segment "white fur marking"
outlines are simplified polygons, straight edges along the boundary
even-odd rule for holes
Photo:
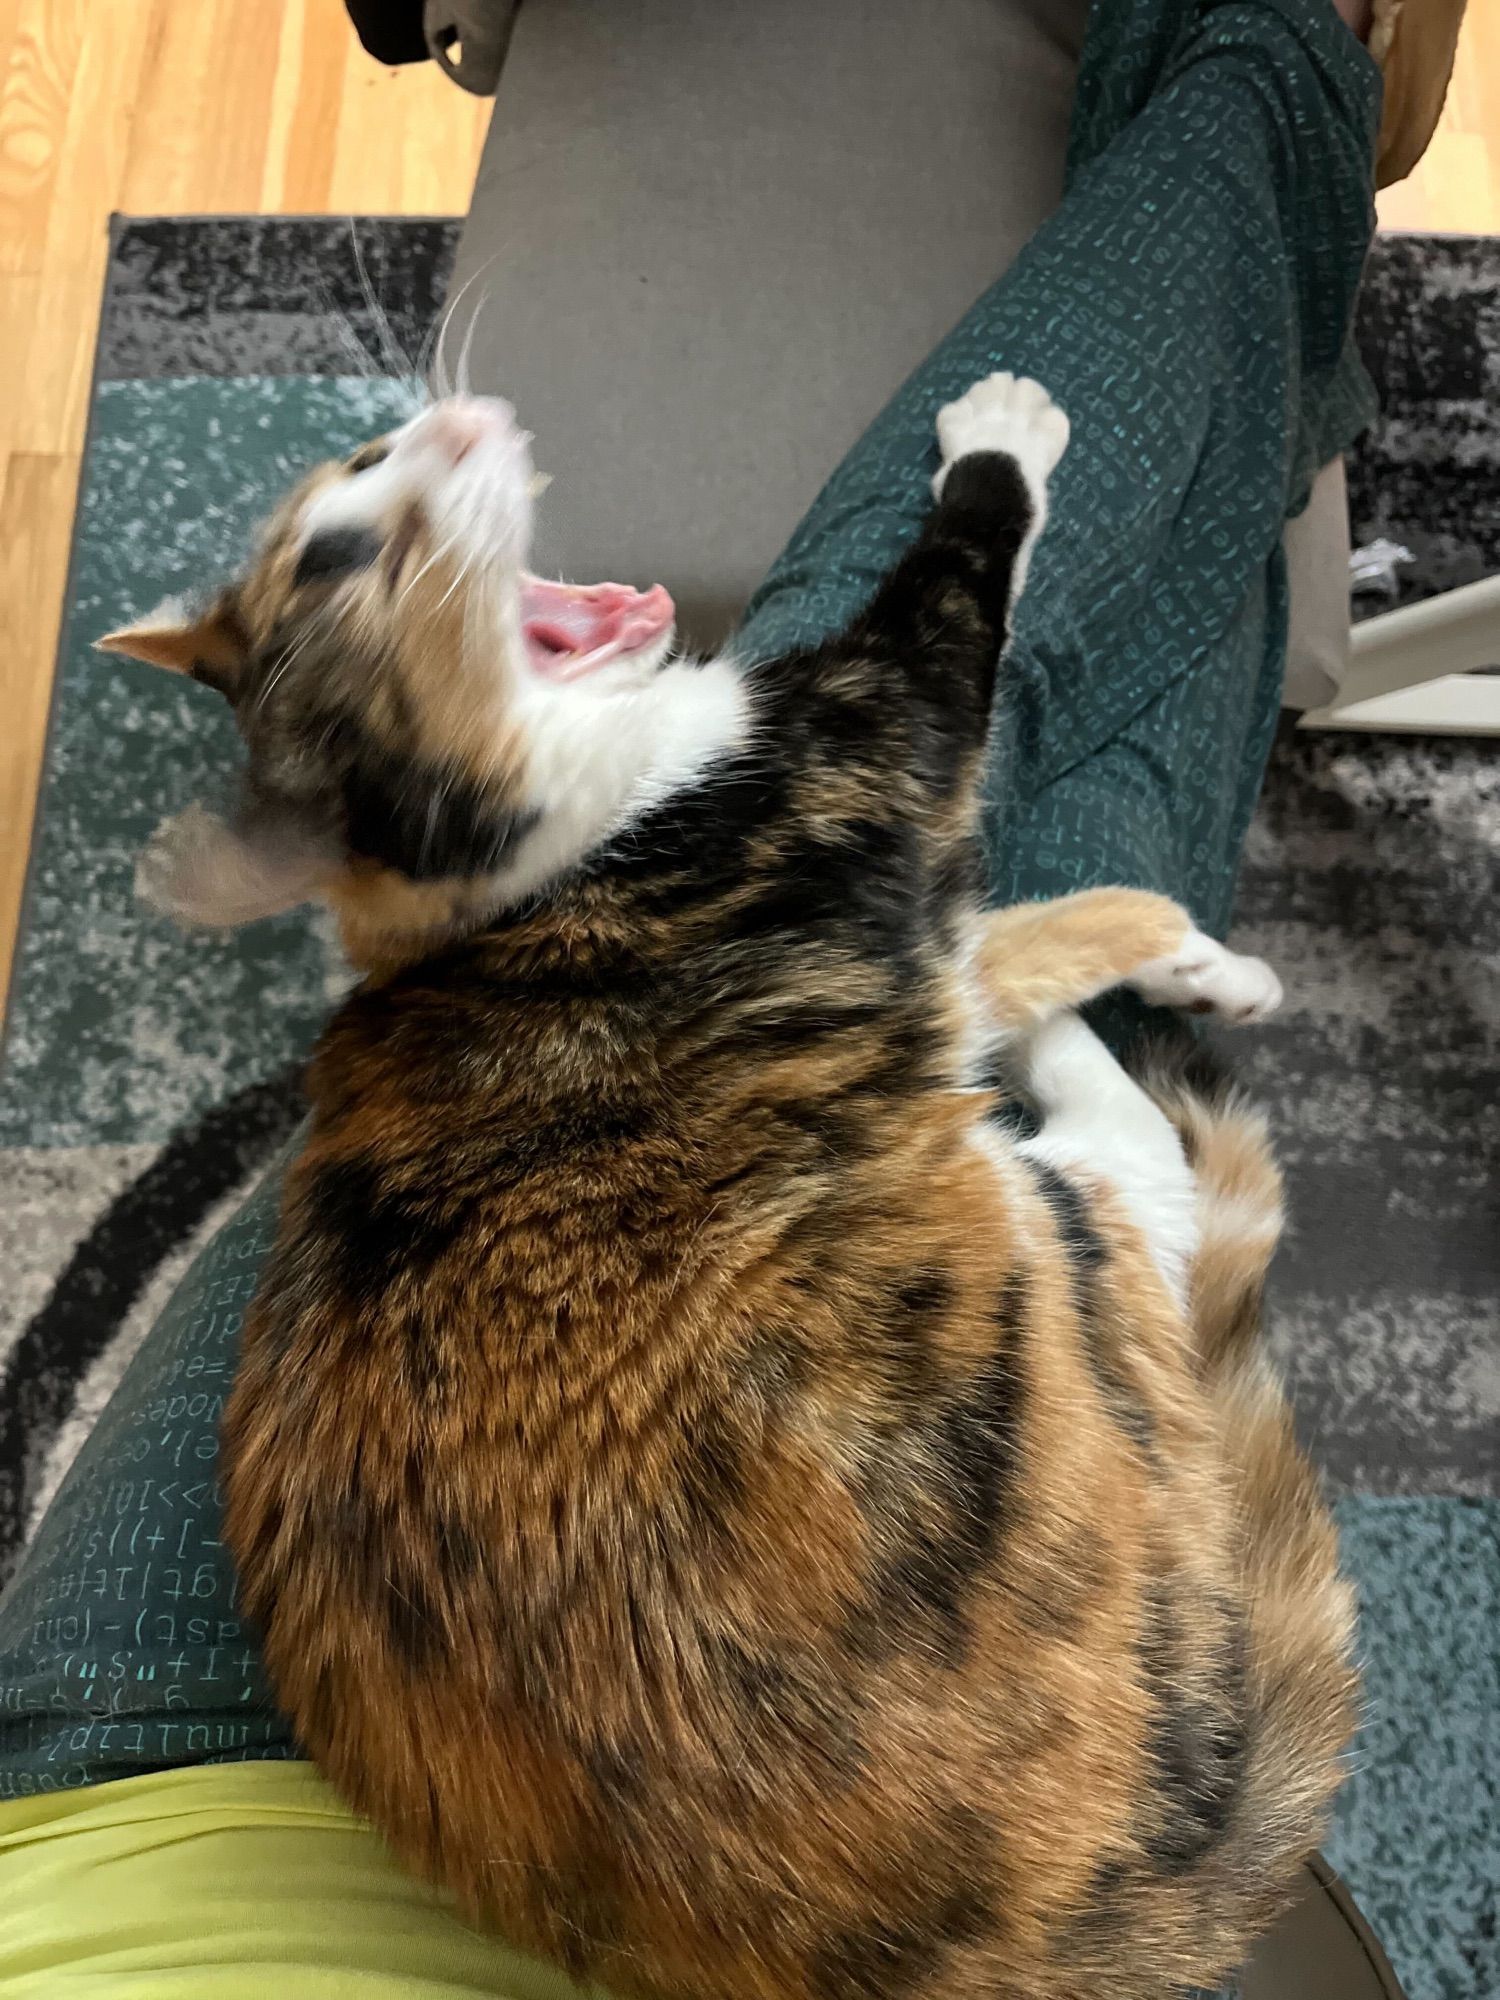
[[[1064,1169],[1077,1168],[1105,1178],[1115,1189],[1141,1233],[1179,1308],[1185,1305],[1190,1264],[1198,1246],[1195,1179],[1173,1125],[1075,1013],[1062,1013],[1047,1020],[1030,1035],[1025,1046],[1031,1091],[1045,1119],[1041,1133],[1018,1148],[1023,1153]]]
[[[526,801],[540,814],[537,826],[493,884],[498,903],[510,903],[539,888],[668,797],[701,781],[713,764],[743,745],[750,735],[750,707],[743,670],[730,655],[702,664],[682,660],[643,674],[635,661],[573,683],[549,683],[533,677],[520,693],[518,709],[526,740]]]
[[[974,384],[963,396],[939,411],[936,424],[942,463],[933,481],[934,497],[940,501],[950,468],[959,458],[979,452],[1001,452],[1013,458],[1027,485],[1034,515],[1013,567],[1012,600],[1020,597],[1031,553],[1046,523],[1048,483],[1069,442],[1069,419],[1037,381],[999,371]]]
[[[1264,1020],[1280,1006],[1284,993],[1278,977],[1264,961],[1233,952],[1198,930],[1190,929],[1175,952],[1134,969],[1126,982],[1152,1004],[1211,1011],[1234,1023],[1247,1024]]]

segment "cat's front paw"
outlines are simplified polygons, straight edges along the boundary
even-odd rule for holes
[[[933,483],[934,496],[940,498],[948,470],[959,458],[980,452],[1000,452],[1014,459],[1026,480],[1038,515],[1044,510],[1048,479],[1067,448],[1070,432],[1068,417],[1037,381],[999,371],[977,382],[964,396],[945,406],[938,414],[936,425],[942,463]]]
[[[1267,1019],[1282,1003],[1283,989],[1277,975],[1265,961],[1232,951],[1196,930],[1190,931],[1176,953],[1137,968],[1127,982],[1149,1003],[1216,1015],[1236,1025],[1248,1025]]]

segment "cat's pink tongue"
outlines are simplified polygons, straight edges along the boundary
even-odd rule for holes
[[[576,678],[661,639],[675,624],[675,606],[669,593],[659,584],[644,592],[614,582],[578,587],[527,575],[522,586],[521,607],[522,627],[534,669],[556,681]]]

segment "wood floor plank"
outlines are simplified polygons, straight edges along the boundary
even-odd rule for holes
[[[234,113],[225,100],[225,87],[241,60],[255,61],[249,50],[275,34],[280,7],[229,8],[220,0],[169,0],[154,21],[149,55],[136,97],[128,161],[121,190],[121,206],[130,215],[212,211],[222,172],[220,144]]]
[[[0,714],[6,718],[0,733],[0,1006],[7,991],[28,860],[71,537],[71,520],[79,470],[77,454],[13,454],[6,461],[0,491]]]
[[[261,205],[282,36],[283,6],[266,4],[247,9],[236,0],[199,0],[191,7],[169,0],[139,91],[128,166],[122,190],[122,207],[130,214],[230,213],[255,212]]]
[[[30,353],[36,310],[42,284],[41,275],[0,273],[0,384],[6,385],[6,392],[0,395],[0,460],[19,447],[18,433],[23,419],[23,402],[20,390]]]
[[[11,448],[24,453],[79,452],[87,425],[94,350],[108,249],[107,218],[98,219],[94,238],[80,247],[73,261],[50,263],[33,283],[32,317],[11,425]]]
[[[48,226],[53,210],[53,190],[64,153],[75,76],[85,45],[85,0],[27,0],[15,10],[0,87],[0,270],[15,273],[39,272],[47,251]]]
[[[320,0],[285,0],[277,71],[272,101],[271,126],[260,205],[266,211],[320,212],[328,208],[343,95],[346,51],[343,37],[331,35]]]
[[[346,47],[341,111],[328,203],[331,212],[443,214],[455,177],[468,176],[470,193],[490,106],[458,90],[430,63],[397,74],[400,90],[391,89],[391,74],[372,65],[352,40]]]

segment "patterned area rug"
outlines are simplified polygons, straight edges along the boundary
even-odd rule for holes
[[[56,709],[0,1098],[0,1575],[194,1250],[235,1206],[297,1118],[296,1067],[341,977],[320,926],[297,916],[226,939],[182,936],[133,906],[133,859],[156,820],[219,785],[235,754],[227,716],[205,692],[88,652],[107,624],[230,562],[250,521],[299,466],[353,444],[403,411],[402,374],[430,331],[455,243],[452,224],[273,221],[126,223],[114,243]],[[1362,736],[1304,736],[1287,727],[1279,739],[1241,882],[1239,940],[1279,964],[1292,998],[1277,1022],[1236,1044],[1250,1083],[1270,1106],[1291,1180],[1295,1227],[1277,1271],[1272,1322],[1303,1430],[1338,1496],[1349,1562],[1364,1592],[1371,1714],[1359,1773],[1344,1797],[1336,1852],[1418,2000],[1486,2000],[1500,1988],[1494,1933],[1496,1823],[1494,1619],[1500,1249],[1494,1209],[1500,1134],[1500,745]],[[1385,417],[1350,471],[1357,541],[1384,534],[1415,552],[1394,586],[1406,598],[1500,568],[1500,242],[1408,237],[1380,245],[1367,290],[1363,333],[1385,396]]]

